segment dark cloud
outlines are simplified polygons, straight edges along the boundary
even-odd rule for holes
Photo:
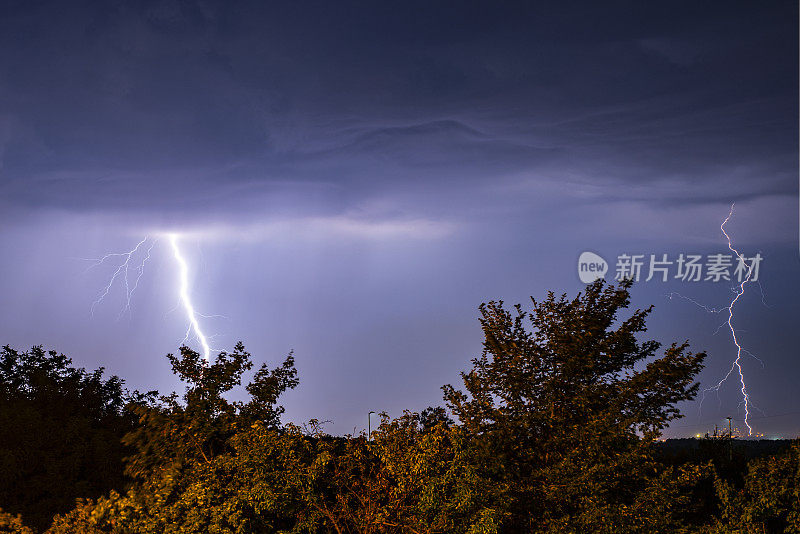
[[[449,373],[468,358],[465,332],[479,301],[504,296],[516,301],[539,289],[573,287],[572,262],[582,250],[675,249],[690,245],[717,251],[720,219],[737,200],[736,237],[750,247],[767,246],[782,299],[779,312],[796,313],[796,265],[787,266],[797,244],[797,4],[789,2],[449,2],[229,2],[220,0],[80,1],[29,0],[0,2],[0,239],[9,253],[0,278],[0,295],[25,300],[26,315],[0,315],[0,334],[27,340],[40,329],[36,317],[48,317],[48,335],[83,351],[88,326],[73,317],[85,290],[60,272],[60,258],[115,250],[147,230],[200,229],[231,240],[207,260],[214,306],[242,309],[230,329],[266,348],[263,317],[284,318],[283,326],[266,332],[316,357],[307,380],[332,396],[330,372],[357,390],[350,378],[366,367],[385,378],[389,392],[404,399],[403,384],[390,380],[407,359],[424,370],[432,361]],[[407,329],[395,336],[413,338],[374,362],[365,351],[350,354],[349,342],[379,348],[394,317]],[[770,352],[793,354],[793,334],[758,318],[759,332],[771,339]],[[91,348],[95,358],[127,331],[120,325]],[[39,265],[33,272],[13,260],[18,254]],[[431,391],[454,374],[416,385]],[[354,393],[344,404],[356,406],[365,399]],[[146,309],[161,314],[164,303],[152,302]],[[329,325],[330,317],[348,317],[346,324]],[[119,359],[135,358],[134,349],[124,348]],[[648,299],[664,297],[649,285]],[[141,351],[152,347],[139,335]],[[437,346],[436,354],[415,351]]]
[[[190,209],[209,196],[234,197],[245,182],[268,203],[270,195],[293,184],[305,192],[309,183],[328,184],[333,203],[349,209],[403,182],[427,181],[429,193],[442,194],[459,178],[461,187],[526,171],[546,180],[564,171],[602,186],[670,180],[686,184],[686,199],[711,194],[723,181],[743,196],[795,192],[786,174],[794,154],[794,91],[793,30],[785,5],[756,9],[749,6],[699,7],[689,3],[643,9],[634,5],[572,8],[554,5],[406,4],[403,10],[365,3],[280,3],[166,2],[89,2],[67,6],[53,1],[5,5],[0,30],[0,110],[4,201],[67,209],[119,207],[152,211],[182,192]]]

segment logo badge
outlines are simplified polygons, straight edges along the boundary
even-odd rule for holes
[[[586,251],[580,254],[578,261],[578,274],[581,282],[588,284],[604,277],[608,270],[608,263],[600,256],[592,252]]]

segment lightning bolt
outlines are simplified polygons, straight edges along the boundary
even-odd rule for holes
[[[736,335],[736,331],[733,325],[734,307],[739,299],[744,294],[746,284],[750,283],[755,263],[754,260],[747,270],[747,273],[738,287],[734,292],[734,296],[727,309],[728,313],[728,317],[726,322],[731,333],[732,339],[736,347],[736,357],[727,373],[718,383],[707,390],[711,390],[718,391],[736,369],[738,373],[745,415],[744,422],[748,430],[748,436],[752,435],[753,429],[749,423],[750,409],[750,399],[746,386],[744,374],[741,363],[741,357],[743,349]],[[734,253],[742,264],[746,265],[746,260],[742,253],[733,247],[731,238],[725,229],[725,226],[731,218],[735,204],[732,204],[728,215],[722,223],[720,228],[726,239],[729,250]]]
[[[168,236],[174,255],[179,267],[179,291],[180,299],[189,322],[189,326],[184,342],[188,340],[190,332],[193,331],[196,337],[202,346],[204,359],[209,363],[210,355],[210,349],[207,338],[201,329],[197,318],[197,314],[191,301],[188,288],[188,265],[182,255],[178,243],[178,234],[169,234]]]
[[[676,296],[688,301],[710,313],[716,313],[727,312],[727,319],[720,327],[727,325],[736,349],[736,355],[729,370],[717,384],[703,390],[700,404],[701,406],[707,392],[719,390],[735,371],[738,375],[744,413],[744,423],[748,430],[748,435],[752,436],[753,430],[749,423],[750,411],[753,406],[747,391],[744,373],[741,362],[741,357],[743,353],[747,354],[758,360],[763,366],[763,362],[750,352],[742,347],[737,337],[733,324],[734,308],[740,298],[744,294],[746,284],[751,283],[755,261],[752,261],[745,276],[739,285],[733,288],[734,296],[728,306],[721,308],[712,308],[704,305],[690,298],[674,292],[667,296],[671,299]],[[731,205],[730,212],[719,227],[726,239],[729,250],[735,254],[741,265],[747,266],[746,259],[732,244],[732,240],[725,228],[733,214],[735,203]]]
[[[116,283],[120,283],[124,286],[125,294],[124,303],[118,315],[118,319],[131,310],[132,298],[138,287],[144,273],[147,262],[151,260],[153,249],[159,241],[158,237],[146,236],[129,251],[117,253],[110,253],[98,258],[80,258],[93,263],[87,268],[87,272],[101,265],[116,261],[116,267],[107,283],[101,290],[91,306],[91,315],[94,316],[95,310],[106,298]],[[186,345],[193,336],[199,343],[206,363],[210,361],[211,348],[208,341],[214,336],[208,336],[203,332],[198,318],[225,317],[220,315],[204,315],[195,310],[189,291],[189,266],[181,251],[179,244],[179,233],[169,233],[164,235],[169,242],[178,270],[178,288],[179,304],[184,310],[188,324],[187,330],[182,342]]]
[[[149,236],[145,236],[133,249],[123,253],[113,253],[107,254],[100,258],[85,259],[94,263],[87,268],[87,271],[99,266],[114,258],[122,258],[122,262],[116,268],[109,281],[92,304],[90,311],[93,317],[95,309],[107,296],[118,277],[123,276],[126,295],[125,304],[117,317],[120,318],[125,312],[130,310],[130,304],[132,296],[136,289],[144,271],[145,264],[150,258],[151,251],[157,240],[153,240],[147,250],[146,256],[141,260],[135,268],[138,273],[132,288],[129,281],[129,273],[132,267],[132,263],[134,256],[141,247],[150,239]]]

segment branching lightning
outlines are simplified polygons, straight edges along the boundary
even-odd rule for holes
[[[118,266],[112,275],[108,283],[103,289],[97,298],[92,304],[91,309],[92,317],[96,307],[103,301],[119,276],[123,275],[126,294],[126,302],[119,314],[120,318],[125,312],[130,310],[130,303],[132,295],[136,291],[140,279],[144,271],[145,264],[150,258],[150,254],[154,245],[157,240],[153,240],[147,250],[146,256],[137,264],[135,268],[138,272],[133,287],[130,286],[129,279],[129,273],[132,267],[132,263],[134,256],[137,252],[150,238],[146,235],[132,250],[122,253],[110,253],[100,258],[88,259],[94,263],[86,270],[90,270],[93,268],[103,264],[113,258],[121,258],[124,260]]]
[[[748,435],[752,435],[752,428],[749,423],[750,400],[747,391],[744,374],[741,364],[741,357],[743,350],[737,338],[735,329],[732,324],[735,304],[744,293],[745,289],[745,285],[749,283],[753,272],[753,264],[751,264],[745,276],[735,292],[735,295],[730,304],[727,308],[728,314],[727,324],[731,333],[732,339],[737,349],[736,357],[731,367],[726,375],[714,386],[708,390],[718,390],[736,369],[739,375],[745,415],[744,422],[748,430]],[[740,262],[745,263],[745,258],[738,250],[733,247],[731,239],[729,235],[725,230],[725,226],[732,215],[734,206],[732,205],[729,213],[721,225],[720,228],[727,240],[728,248],[736,255]]]
[[[737,337],[733,324],[734,308],[745,291],[745,286],[751,282],[755,263],[751,262],[740,284],[732,289],[734,296],[729,305],[723,308],[712,308],[704,305],[690,298],[674,292],[667,296],[671,299],[676,296],[688,301],[710,313],[719,313],[726,312],[727,319],[720,327],[727,326],[731,334],[732,340],[736,348],[736,355],[729,370],[717,384],[703,390],[703,396],[701,400],[701,405],[706,393],[710,391],[718,391],[734,372],[738,374],[744,412],[744,423],[748,431],[748,435],[752,435],[753,429],[749,423],[750,411],[753,406],[748,393],[741,361],[742,354],[748,354],[763,364],[763,362],[750,352],[742,347]],[[743,266],[747,266],[746,257],[733,246],[732,241],[725,228],[733,213],[734,205],[732,204],[729,213],[719,227],[726,239],[729,250],[734,253]],[[763,288],[762,290],[762,302],[763,300]]]
[[[130,250],[126,252],[107,254],[99,258],[84,259],[92,262],[87,271],[106,263],[112,263],[115,259],[119,262],[106,285],[101,290],[91,306],[91,313],[94,317],[95,310],[106,298],[114,285],[119,282],[124,286],[125,293],[123,306],[118,315],[118,319],[131,310],[131,304],[132,298],[138,287],[147,263],[151,258],[153,249],[160,240],[156,237],[146,236]],[[179,244],[179,233],[170,233],[163,236],[169,241],[173,257],[178,267],[178,288],[179,306],[183,308],[188,322],[187,330],[182,342],[184,345],[192,338],[196,339],[201,346],[203,359],[209,363],[211,350],[209,341],[214,336],[207,336],[203,331],[200,325],[199,318],[224,317],[219,315],[203,315],[196,310],[192,302],[189,290],[189,266],[181,251]]]

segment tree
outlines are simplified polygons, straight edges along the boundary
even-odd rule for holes
[[[788,449],[779,454],[751,460],[748,464],[742,487],[737,487],[736,483],[720,478],[716,480],[717,492],[720,504],[720,515],[715,532],[783,532],[800,534],[800,440],[794,440]]]
[[[426,410],[425,422],[420,415],[409,413],[394,421],[385,416],[370,442],[363,436],[336,437],[325,434],[314,420],[310,432],[293,425],[279,425],[280,408],[274,405],[282,391],[297,384],[291,355],[280,367],[270,370],[263,366],[247,389],[252,397],[248,403],[227,401],[222,394],[238,383],[243,372],[251,366],[249,356],[239,344],[232,354],[222,353],[212,365],[205,367],[197,354],[185,348],[180,358],[170,356],[175,372],[190,384],[181,403],[174,395],[161,398],[161,404],[138,407],[141,426],[125,438],[138,451],[128,459],[128,472],[136,481],[126,493],[113,492],[94,501],[81,501],[72,512],[56,518],[50,534],[118,532],[135,533],[160,532],[223,532],[240,533],[305,532],[442,533],[449,532],[496,533],[498,523],[494,509],[490,507],[492,489],[483,486],[464,435],[441,410]]]
[[[369,441],[365,435],[338,438],[319,434],[307,440],[314,457],[297,463],[294,481],[301,484],[302,509],[295,532],[370,533],[392,534],[408,533],[427,534],[442,533],[496,534],[498,525],[496,510],[491,507],[493,492],[478,475],[468,443],[460,429],[441,422],[432,427],[423,428],[419,414],[408,412],[393,420],[381,413],[382,422]]]
[[[440,424],[450,428],[454,423],[447,413],[446,409],[440,406],[435,407],[428,407],[421,412],[418,417],[420,427],[421,425],[423,431],[429,431],[434,429]]]
[[[5,534],[34,534],[33,530],[23,524],[21,515],[14,516],[5,512],[0,508],[0,533]]]
[[[19,352],[5,345],[0,354],[0,486],[0,504],[10,512],[22,515],[26,523],[39,529],[47,528],[54,514],[71,510],[77,497],[96,497],[114,488],[121,490],[125,483],[122,460],[127,453],[120,440],[132,428],[135,421],[124,409],[130,397],[123,388],[123,381],[115,376],[105,379],[102,368],[89,372],[72,366],[72,361],[64,355],[37,346],[26,352]]]
[[[654,532],[667,527],[671,514],[681,504],[679,487],[691,473],[665,473],[651,458],[649,446],[668,422],[680,416],[676,404],[694,397],[699,386],[692,381],[701,368],[704,354],[687,352],[688,343],[670,345],[661,357],[655,357],[660,345],[654,341],[639,342],[636,336],[646,330],[645,321],[653,307],[635,311],[620,322],[617,314],[629,306],[631,281],[623,281],[616,287],[606,285],[600,280],[590,285],[574,299],[556,298],[552,292],[541,302],[532,299],[533,309],[528,313],[518,304],[513,314],[503,307],[503,301],[481,305],[481,323],[485,338],[483,355],[472,360],[472,370],[461,374],[466,393],[448,385],[443,388],[447,405],[474,441],[483,476],[505,488],[503,498],[508,516],[504,527],[509,531],[632,531],[652,527]],[[643,502],[660,493],[666,502]],[[643,516],[649,509],[660,515]],[[664,491],[654,491],[654,484]]]
[[[297,448],[291,442],[293,438],[278,431],[283,408],[275,404],[281,393],[297,385],[296,371],[291,353],[281,365],[271,370],[264,364],[247,387],[250,397],[248,402],[227,400],[224,396],[240,383],[243,373],[252,367],[250,355],[239,342],[232,353],[222,352],[209,366],[196,351],[182,346],[180,356],[167,355],[174,372],[188,385],[181,402],[176,394],[160,397],[157,402],[142,402],[132,406],[140,424],[122,440],[135,451],[126,460],[126,473],[135,481],[125,493],[112,492],[94,502],[83,503],[70,514],[57,518],[51,533],[72,533],[77,523],[84,531],[109,532],[271,532],[285,527],[286,523],[280,515],[281,504],[271,508],[260,501],[252,486],[260,479],[242,475],[250,447],[259,446],[279,453],[269,464],[263,456],[261,470],[268,470],[284,459],[281,454],[292,454]]]
[[[222,353],[208,366],[197,353],[183,347],[180,356],[168,355],[174,370],[188,385],[181,400],[174,394],[134,405],[140,423],[124,440],[135,451],[127,460],[127,472],[134,481],[128,490],[81,502],[73,511],[56,519],[50,534],[180,532],[273,533],[443,533],[486,534],[510,532],[688,532],[701,514],[692,500],[699,483],[711,481],[712,471],[707,465],[668,465],[655,460],[651,444],[665,424],[679,416],[676,403],[693,398],[698,388],[693,382],[705,355],[688,353],[686,343],[671,345],[658,357],[659,343],[639,340],[650,307],[618,320],[618,313],[629,306],[629,281],[613,288],[597,281],[572,300],[551,294],[527,313],[519,306],[509,313],[500,301],[481,305],[484,352],[462,376],[466,392],[445,385],[444,397],[457,423],[440,407],[391,419],[385,414],[373,436],[329,436],[312,420],[310,430],[280,423],[279,395],[298,384],[292,356],[273,369],[263,365],[247,388],[249,401],[233,402],[225,397],[253,364],[241,343],[230,353]]]
[[[500,513],[495,503],[500,492],[492,481],[482,478],[468,434],[461,427],[453,426],[443,409],[429,408],[418,414],[409,411],[397,419],[391,420],[384,416],[381,425],[370,443],[372,450],[380,460],[381,471],[388,482],[388,493],[384,510],[387,525],[397,526],[389,532],[495,534],[500,524]]]
[[[127,473],[134,478],[146,476],[158,467],[188,461],[208,461],[228,449],[227,441],[239,428],[258,421],[270,427],[279,425],[283,408],[276,405],[277,398],[287,389],[294,388],[298,384],[293,356],[289,355],[280,367],[270,370],[264,363],[246,389],[251,395],[250,402],[228,401],[224,395],[240,384],[243,373],[252,368],[251,357],[240,341],[231,353],[220,352],[214,363],[207,365],[198,353],[186,347],[182,347],[180,357],[168,354],[174,373],[188,385],[180,403],[176,394],[161,397],[159,406],[145,403],[134,406],[133,410],[139,418],[138,427],[123,439],[137,451],[127,461]]]

